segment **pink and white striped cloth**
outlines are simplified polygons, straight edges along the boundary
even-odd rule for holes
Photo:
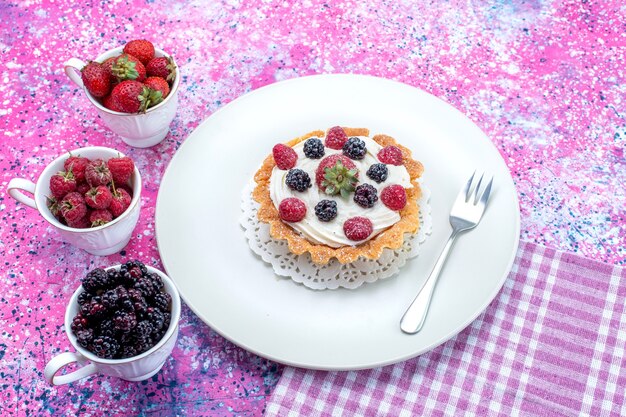
[[[573,254],[560,252],[530,243],[521,243],[513,268],[499,295],[473,323],[454,338],[428,353],[402,363],[364,371],[337,372],[315,371],[286,367],[267,405],[267,416],[384,416],[588,416],[626,416],[626,269],[582,258]]]

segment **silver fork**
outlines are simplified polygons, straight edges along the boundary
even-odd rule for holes
[[[475,186],[473,185],[476,172],[474,172],[464,188],[459,193],[452,207],[449,220],[452,227],[452,232],[430,275],[401,319],[400,326],[403,332],[411,334],[419,332],[424,323],[438,278],[452,246],[460,232],[474,228],[482,218],[492,188],[493,176],[480,196],[479,191],[484,175],[483,173]]]

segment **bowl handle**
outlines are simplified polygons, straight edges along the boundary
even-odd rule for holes
[[[9,195],[19,202],[33,208],[37,209],[35,200],[25,195],[22,191],[25,191],[29,193],[34,194],[35,190],[35,184],[29,180],[18,178],[14,178],[10,180],[7,188]]]
[[[80,76],[81,69],[87,64],[81,60],[77,58],[71,58],[64,63],[64,69],[66,74],[70,79],[72,81],[78,86],[82,88],[84,87],[81,74]]]
[[[49,361],[44,370],[45,379],[52,385],[61,385],[76,381],[91,375],[97,372],[97,366],[93,363],[87,363],[87,359],[81,354],[73,352],[65,352],[56,356]],[[85,365],[75,371],[68,374],[56,376],[56,374],[63,368],[69,364],[76,362],[80,365]]]

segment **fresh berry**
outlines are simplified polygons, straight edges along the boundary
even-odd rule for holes
[[[137,320],[134,313],[126,312],[117,313],[113,319],[114,324],[114,328],[117,332],[122,333],[130,333],[134,329],[137,324]]]
[[[157,293],[158,289],[157,290],[150,279],[146,277],[142,277],[135,282],[134,288],[139,291],[144,298],[148,299],[153,297]]]
[[[141,39],[139,40],[131,40],[124,46],[123,51],[125,53],[133,56],[140,60],[145,66],[154,58],[155,54],[155,49],[153,44],[147,40]]]
[[[320,201],[315,207],[315,213],[319,220],[323,222],[328,222],[334,219],[337,215],[337,203],[332,200],[325,200]]]
[[[153,334],[157,332],[163,328],[165,322],[165,318],[163,313],[160,309],[153,307],[148,307],[146,314],[147,319],[151,324],[153,328]]]
[[[161,278],[158,274],[154,273],[152,273],[147,275],[147,278],[150,279],[153,285],[157,290],[161,290],[164,286],[164,284]]]
[[[146,300],[143,296],[139,290],[132,288],[128,289],[128,294],[133,304],[134,309],[136,314],[141,315],[145,313],[148,307]]]
[[[112,98],[120,111],[127,113],[133,113],[144,112],[155,102],[155,95],[154,90],[151,90],[140,82],[132,80],[125,80],[115,86],[111,93]]]
[[[334,155],[323,159],[316,173],[316,181],[323,167],[323,179],[319,185],[322,191],[330,195],[335,195],[340,194],[343,198],[348,198],[351,192],[353,192],[358,182],[358,171],[350,160],[344,156]],[[327,167],[326,161],[331,161],[336,160],[335,165]],[[332,158],[336,156],[341,158]],[[350,169],[350,166],[355,167]]]
[[[366,239],[370,236],[373,231],[373,225],[371,221],[367,218],[363,217],[354,217],[349,219],[344,222],[343,229],[345,234],[347,238],[353,241],[360,241]]]
[[[84,291],[80,293],[77,298],[77,301],[79,305],[82,305],[91,300],[92,296],[93,295],[85,291]]]
[[[104,225],[112,221],[113,217],[110,211],[106,209],[99,210],[95,210],[90,213],[89,218],[89,222],[92,227],[96,227]]]
[[[112,180],[111,172],[108,167],[106,162],[101,159],[95,159],[87,164],[85,171],[85,177],[87,181],[92,187],[96,187],[102,185],[108,185]]]
[[[147,76],[153,76],[160,77],[171,83],[174,81],[176,74],[176,67],[173,61],[170,57],[156,57],[149,62],[146,66]]]
[[[88,329],[84,329],[77,332],[75,332],[77,342],[81,347],[85,348],[89,348],[91,345],[93,341],[94,337],[94,333],[93,329],[89,328]]]
[[[71,192],[76,191],[77,183],[75,178],[71,171],[59,171],[51,177],[49,182],[50,190],[53,196],[61,200],[66,195]]]
[[[115,357],[121,345],[116,340],[111,337],[105,336],[98,336],[93,339],[92,345],[93,353],[99,357],[107,359],[111,359]]]
[[[100,291],[106,290],[110,288],[110,279],[107,273],[104,269],[96,268],[87,273],[87,274],[82,280],[82,285],[84,289],[92,295],[96,295]]]
[[[364,208],[369,208],[373,207],[378,200],[377,192],[376,188],[369,184],[362,184],[357,186],[354,194],[353,200],[360,206]]]
[[[310,138],[305,141],[303,149],[305,156],[312,159],[318,159],[325,155],[325,149],[323,144],[321,140],[317,138]]]
[[[116,102],[114,101],[113,96],[112,94],[109,94],[102,99],[102,102],[103,106],[110,110],[117,112],[123,112],[123,110],[117,106]]]
[[[107,310],[102,303],[94,298],[93,297],[90,301],[80,306],[80,312],[84,317],[90,321],[97,320],[102,318],[107,314]]]
[[[357,137],[350,137],[345,143],[342,148],[344,154],[355,160],[360,160],[364,158],[367,152],[366,145],[364,141]]]
[[[385,187],[381,192],[381,200],[389,209],[398,211],[403,209],[405,207],[407,200],[406,192],[404,188],[400,185],[395,184]]]
[[[106,271],[107,273],[108,284],[110,288],[116,287],[122,284],[122,279],[119,270],[114,269],[110,269]]]
[[[87,207],[85,203],[84,199],[82,195],[76,192],[70,192],[61,200],[60,205],[60,210],[61,214],[68,224],[72,222],[76,222],[84,217],[87,213]]]
[[[296,198],[285,198],[279,205],[279,214],[282,220],[289,222],[299,222],[305,217],[307,210],[305,203],[301,200]]]
[[[84,196],[86,204],[90,207],[94,209],[99,210],[106,209],[110,204],[112,200],[112,196],[111,192],[107,186],[103,185],[99,185],[99,186],[91,188]]]
[[[127,186],[123,186],[115,184],[116,189],[122,190],[126,191],[126,192],[131,198],[131,200],[133,196],[133,192],[131,188]]]
[[[53,196],[46,196],[46,205],[50,211],[53,216],[59,221],[63,223],[65,222],[65,220],[62,216],[60,212],[60,200]]]
[[[338,150],[342,149],[344,145],[348,139],[348,137],[344,130],[339,126],[334,126],[329,129],[327,133],[325,142],[325,146],[332,149]]]
[[[79,312],[73,319],[71,325],[71,330],[75,333],[76,333],[81,330],[88,328],[89,324],[89,320],[81,314]]]
[[[134,345],[128,344],[123,344],[122,346],[121,344],[121,349],[118,353],[119,358],[122,359],[133,357],[137,355],[138,353]]]
[[[112,178],[116,186],[128,184],[129,181],[134,171],[134,161],[129,157],[125,156],[123,157],[118,157],[110,158],[107,162],[107,164],[112,176]]]
[[[403,160],[402,151],[396,146],[391,145],[385,147],[378,152],[377,156],[380,161],[386,164],[395,165],[397,166],[402,165]]]
[[[90,161],[86,157],[75,156],[69,155],[71,156],[64,161],[64,167],[65,171],[72,173],[78,185],[86,181],[85,177],[85,173],[86,167]]]
[[[286,176],[286,183],[290,189],[302,192],[306,191],[307,189],[311,187],[311,180],[309,175],[304,171],[300,169],[290,169]]]
[[[378,183],[384,182],[388,176],[388,169],[386,165],[382,163],[375,163],[370,166],[366,173],[368,177]]]
[[[78,183],[76,190],[76,191],[82,195],[84,195],[92,188],[87,182],[83,182],[79,184]]]
[[[170,310],[171,296],[169,293],[162,292],[158,292],[153,298],[152,300],[152,304],[156,307],[160,309],[162,311],[168,311]]]
[[[157,91],[161,93],[161,98],[164,99],[169,95],[170,89],[168,82],[164,79],[160,77],[156,77],[148,77],[144,82],[144,84],[153,90]],[[157,104],[159,103],[154,103]]]
[[[115,288],[116,289],[111,289],[104,292],[101,297],[102,303],[103,306],[109,311],[114,311],[114,310],[117,305],[119,298],[117,289]]]
[[[155,344],[154,340],[150,337],[145,337],[147,338],[139,338],[135,340],[135,343],[133,347],[135,348],[136,354],[139,354],[149,350],[151,348],[155,345]]]
[[[113,76],[117,81],[132,80],[139,82],[143,82],[146,78],[146,70],[144,64],[135,57],[127,54],[122,54],[115,60],[111,67],[111,72]]]
[[[325,170],[328,168],[332,168],[336,166],[337,161],[341,161],[343,166],[349,170],[356,169],[356,165],[348,158],[342,155],[338,154],[334,154],[326,157],[321,160],[316,171],[316,184],[321,187],[322,182],[325,178]],[[358,171],[356,176],[358,179]]]
[[[108,208],[114,218],[116,218],[126,211],[126,210],[130,205],[132,199],[128,193],[124,189],[118,188],[112,193],[113,197],[112,201]]]
[[[148,320],[143,320],[138,322],[134,330],[134,333],[135,337],[140,338],[145,338],[150,336],[153,332],[153,327],[150,321]]]
[[[272,153],[276,164],[279,169],[286,170],[290,169],[294,167],[297,161],[298,157],[295,151],[290,147],[286,145],[282,144],[278,144],[273,147]]]
[[[112,84],[116,82],[117,82],[117,80],[114,76],[112,71],[112,67],[118,57],[119,56],[112,56],[103,61],[101,65],[106,70],[109,75],[111,79]]]
[[[100,98],[108,95],[111,90],[111,79],[110,74],[105,67],[104,67],[99,63],[92,61],[82,68],[81,73],[83,83],[88,92],[95,97]]]
[[[89,228],[91,227],[91,223],[89,219],[91,213],[89,208],[87,208],[86,214],[81,218],[77,220],[71,221],[67,221],[67,225],[70,227],[78,229],[84,229]]]

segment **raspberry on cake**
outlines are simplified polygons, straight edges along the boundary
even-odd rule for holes
[[[423,173],[423,165],[411,157],[411,152],[386,134],[369,137],[369,129],[334,126],[326,131],[314,131],[285,143],[276,144],[255,176],[256,186],[252,196],[260,205],[257,214],[259,221],[270,224],[270,234],[273,238],[286,240],[290,251],[297,255],[309,253],[314,263],[325,264],[335,257],[340,263],[350,263],[361,257],[368,259],[378,259],[385,248],[397,249],[401,247],[406,233],[415,233],[419,227],[419,207],[416,201],[422,193],[417,180]]]

